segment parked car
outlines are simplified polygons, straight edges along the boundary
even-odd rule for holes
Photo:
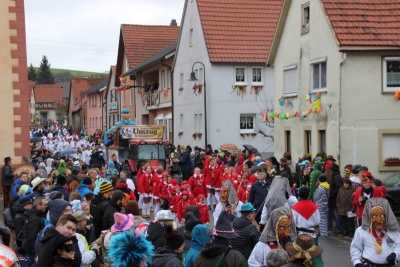
[[[400,171],[395,173],[394,173],[384,178],[382,181],[383,185],[387,188],[386,198],[390,204],[392,209],[394,213],[400,213]]]

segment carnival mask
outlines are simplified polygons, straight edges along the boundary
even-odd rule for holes
[[[228,202],[229,192],[228,186],[222,186],[220,194],[220,199],[221,203],[226,203]]]
[[[385,212],[383,208],[379,206],[376,206],[372,208],[370,213],[371,219],[371,223],[374,228],[378,230],[381,230],[384,226],[386,219],[386,217]]]
[[[278,222],[276,227],[277,235],[279,238],[280,239],[288,237],[290,234],[292,229],[291,228],[291,219],[290,219],[287,217],[282,217]]]

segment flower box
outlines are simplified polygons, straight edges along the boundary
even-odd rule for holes
[[[385,160],[384,163],[385,163],[384,165],[389,167],[396,166],[400,166],[400,161],[390,160]]]

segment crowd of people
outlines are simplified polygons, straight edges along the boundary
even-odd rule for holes
[[[170,165],[163,169],[154,169],[148,161],[140,163],[138,174],[125,170],[114,154],[107,163],[102,156],[99,144],[92,143],[86,144],[87,140],[65,134],[67,141],[85,149],[74,154],[63,156],[58,160],[54,159],[47,134],[42,141],[42,146],[24,160],[36,170],[22,169],[18,172],[12,169],[11,158],[7,157],[2,172],[5,211],[5,223],[13,230],[11,235],[3,237],[4,242],[18,254],[21,266],[106,266],[111,267],[134,266],[208,266],[315,266],[324,266],[321,255],[323,250],[318,244],[318,236],[337,235],[353,237],[350,253],[354,266],[392,266],[400,256],[400,238],[397,222],[385,197],[386,190],[381,181],[373,177],[366,166],[346,165],[341,172],[333,156],[310,160],[302,159],[291,169],[287,158],[283,157],[278,160],[273,157],[264,161],[247,150],[231,153],[227,151],[215,151],[209,144],[204,150],[197,147],[169,146],[167,150]],[[90,151],[89,162],[82,156],[84,151]],[[56,137],[60,145],[65,139]],[[173,173],[182,174],[178,179]]]

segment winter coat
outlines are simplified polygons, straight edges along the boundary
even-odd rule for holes
[[[157,222],[150,222],[150,223],[147,230],[147,235],[146,239],[152,243],[154,247],[155,250],[164,246],[165,242],[165,238],[164,236],[165,230],[164,226]]]
[[[314,165],[314,169],[313,170],[310,174],[310,190],[309,199],[312,200],[313,198],[314,193],[316,189],[316,184],[318,180],[318,178],[322,173],[321,171],[322,167],[322,163],[318,161],[316,161]]]
[[[73,260],[64,258],[62,258],[61,257],[56,259],[54,264],[53,267],[70,267],[74,266],[71,264],[73,264]]]
[[[27,254],[35,254],[35,244],[36,238],[38,234],[45,226],[43,218],[43,213],[35,208],[36,207],[33,207],[25,213],[24,214],[26,220],[24,225],[23,227],[23,231],[24,239],[22,243],[22,247]]]
[[[13,197],[17,196],[18,190],[17,192],[17,188],[25,184],[26,184],[26,183],[19,179],[18,179],[14,181],[13,186],[11,192],[11,197]]]
[[[19,206],[17,210],[16,211],[16,215],[14,220],[15,238],[18,250],[22,248],[23,236],[23,230],[25,223],[26,219],[27,219],[24,213],[29,211],[23,209],[25,208]],[[24,253],[18,252],[21,254],[26,254]]]
[[[161,247],[156,250],[154,256],[153,254],[152,263],[148,266],[151,267],[177,267],[184,266],[182,262],[178,259],[178,257],[174,252],[163,247]]]
[[[196,205],[200,212],[200,221],[204,224],[210,222],[210,217],[207,205],[205,204],[207,203],[201,204],[199,203]]]
[[[109,203],[106,198],[105,198],[101,196],[97,195],[93,198],[91,206],[91,214],[93,217],[93,224],[95,228],[95,236],[100,236],[101,232],[102,231],[107,229],[103,226],[103,216],[106,208],[109,204]]]
[[[80,193],[82,197],[82,201],[84,200],[84,196],[89,193],[93,193],[88,187],[86,184],[81,184],[76,190],[76,192]]]
[[[356,214],[358,219],[361,219],[366,201],[359,202],[359,198],[364,195],[363,194],[362,190],[363,188],[361,185],[353,194],[353,206],[356,206],[357,208]],[[370,198],[379,197],[383,197],[381,192],[380,190],[376,190],[373,188],[371,188],[372,192],[371,190]]]
[[[260,209],[263,204],[266,197],[268,193],[268,190],[270,183],[269,181],[265,181],[264,187],[260,181],[258,181],[251,185],[250,194],[248,202],[252,203],[252,204],[256,210]]]
[[[209,234],[210,228],[205,225],[197,225],[193,228],[192,233],[192,235],[191,246],[187,254],[185,263],[185,267],[192,267],[196,258],[205,244],[210,243],[211,239]]]
[[[352,186],[347,187],[346,189],[343,185],[339,190],[336,200],[336,204],[338,215],[345,216],[347,216],[347,212],[352,210],[352,206],[353,194],[355,190]]]
[[[259,240],[260,234],[257,229],[249,219],[244,217],[237,217],[233,222],[233,228],[238,235],[240,236],[231,240],[231,244],[233,248],[242,253],[244,257],[248,259],[254,247]]]
[[[130,196],[130,200],[135,200],[136,202],[136,197],[133,191],[127,187],[127,183],[125,182],[119,182],[121,183],[117,183],[116,187],[124,193]]]
[[[144,192],[144,178],[145,174],[143,173],[141,172],[143,171],[138,171],[137,177],[136,181],[137,179],[137,191],[139,194],[143,194]]]
[[[189,178],[188,183],[191,187],[191,190],[194,196],[195,197],[196,197],[200,194],[202,194],[206,197],[208,196],[208,192],[206,186],[203,175],[198,175],[200,176],[193,175],[193,176]]]
[[[119,212],[121,212],[122,209],[121,208],[114,200],[110,199],[106,201],[108,201],[109,205],[105,208],[103,218],[103,228],[106,229],[110,229],[114,224],[114,213]]]
[[[333,176],[332,180],[330,184],[329,205],[332,208],[336,208],[336,200],[339,190],[343,185],[343,181],[341,176],[342,175],[333,173],[332,176]]]
[[[55,260],[52,252],[55,246],[54,243],[55,239],[61,234],[53,227],[48,227],[45,232],[43,236],[37,246],[37,251],[38,261],[37,266],[44,267],[53,267],[55,263]],[[72,265],[73,267],[77,267],[81,265],[81,260],[82,256],[77,243],[74,243],[75,250],[75,254],[74,259]]]
[[[1,185],[4,186],[12,186],[14,181],[14,175],[12,171],[12,168],[8,165],[4,165],[2,168],[2,174]]]
[[[178,163],[180,167],[182,172],[187,172],[192,170],[192,162],[191,162],[189,153],[187,151],[183,151],[185,152],[181,155],[179,163]]]
[[[185,217],[186,211],[189,205],[193,204],[191,203],[190,203],[189,199],[185,200],[184,199],[180,199],[176,205],[176,215],[178,219],[179,222]]]
[[[196,267],[208,267],[215,266],[218,261],[227,249],[229,245],[228,240],[221,238],[217,239],[214,239],[213,242],[205,245],[196,259],[193,266]],[[247,259],[239,252],[233,249],[231,249],[225,259],[223,266],[226,267],[248,267]]]

